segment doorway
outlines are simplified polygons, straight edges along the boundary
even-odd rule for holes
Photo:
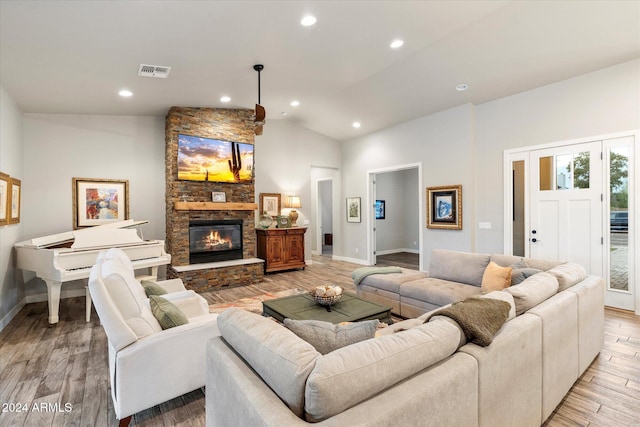
[[[318,217],[317,239],[316,238],[317,246],[316,250],[320,255],[332,257],[333,253],[333,182],[331,178],[321,179],[317,181],[318,207]]]
[[[421,269],[423,263],[421,254],[422,242],[421,224],[423,200],[423,195],[420,189],[422,185],[421,163],[412,164],[368,171],[368,197],[363,206],[362,212],[367,221],[368,233],[368,255],[367,264],[372,265],[402,265],[408,268]]]
[[[640,312],[640,305],[636,291],[637,277],[633,220],[636,215],[634,194],[636,157],[634,153],[636,134],[619,137],[611,136],[560,143],[505,152],[505,176],[512,178],[505,182],[504,200],[505,224],[505,253],[542,259],[560,259],[578,263],[584,266],[588,273],[604,277],[606,281],[605,305]]]

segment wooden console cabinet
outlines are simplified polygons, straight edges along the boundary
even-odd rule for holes
[[[304,235],[307,229],[303,227],[295,227],[291,228],[282,228],[256,229],[257,237],[257,257],[265,260],[264,267],[265,273],[300,268],[305,269],[304,244]]]

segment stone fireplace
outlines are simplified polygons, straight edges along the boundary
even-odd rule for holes
[[[166,233],[167,252],[172,256],[171,264],[167,269],[167,277],[182,279],[186,287],[197,291],[239,286],[258,283],[263,279],[263,261],[256,258],[255,212],[257,208],[255,201],[255,182],[233,183],[223,183],[204,181],[178,181],[178,134],[250,144],[254,144],[253,111],[244,109],[217,109],[172,107],[168,112],[165,125]],[[226,203],[212,203],[212,192],[225,193]],[[226,248],[231,237],[233,249]],[[192,239],[205,240],[193,244]],[[220,236],[221,232],[231,236]]]

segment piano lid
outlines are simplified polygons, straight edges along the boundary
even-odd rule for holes
[[[35,238],[14,244],[18,246],[41,248],[45,248],[67,244],[74,242],[79,238],[86,242],[91,241],[91,234],[95,234],[96,238],[102,238],[110,232],[116,231],[113,229],[122,229],[134,227],[148,223],[146,220],[138,221],[131,219],[123,221],[119,221],[89,228],[72,231]],[[82,245],[86,245],[90,243],[79,243]],[[137,242],[143,241],[138,238]],[[72,247],[76,248],[75,243]],[[83,248],[88,246],[79,246]],[[94,243],[97,240],[93,239]]]

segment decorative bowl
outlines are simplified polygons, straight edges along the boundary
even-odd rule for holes
[[[335,285],[330,285],[328,286],[319,286],[313,289],[310,293],[319,304],[327,306],[330,306],[338,302],[341,298],[343,293],[343,289],[339,286]]]

